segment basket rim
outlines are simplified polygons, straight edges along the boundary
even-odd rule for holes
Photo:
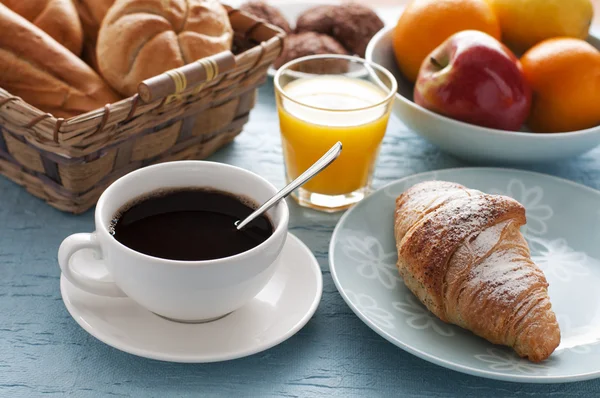
[[[68,118],[61,118],[45,112],[28,103],[20,97],[15,96],[0,86],[0,129],[8,130],[17,135],[27,135],[26,139],[28,143],[43,151],[54,153],[53,148],[67,149],[73,146],[61,138],[67,131],[71,131],[86,123],[88,127],[95,124],[96,132],[101,132],[109,121],[113,124],[123,124],[164,105],[166,97],[149,103],[143,103],[137,94],[122,99],[91,111]],[[266,54],[276,52],[278,56],[283,49],[283,44],[286,34],[279,28],[263,21],[245,12],[224,4],[230,18],[239,18],[240,14],[244,20],[250,21],[248,30],[240,31],[234,25],[234,35],[238,33],[250,38],[257,44],[237,54],[232,54],[235,59],[236,66],[231,70],[219,74],[219,78],[206,85],[198,94],[206,92],[226,78],[236,74],[244,73],[244,69],[240,71],[240,64],[247,69],[252,69],[262,62]],[[258,30],[269,38],[261,41],[253,40],[251,35]],[[15,118],[10,116],[11,113],[18,114],[20,119],[26,119],[26,123],[18,124],[13,122]],[[125,115],[114,118],[115,112]],[[191,98],[189,92],[185,98]]]

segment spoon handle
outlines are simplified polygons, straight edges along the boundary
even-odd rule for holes
[[[304,184],[328,166],[340,155],[342,148],[342,143],[338,141],[334,146],[309,168],[297,178],[290,183],[241,222],[236,223],[237,230],[241,230],[243,228],[257,217],[268,210],[279,201],[287,196],[296,189]]]

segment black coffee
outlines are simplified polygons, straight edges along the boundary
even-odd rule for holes
[[[273,226],[266,216],[259,217],[241,231],[236,230],[234,224],[237,220],[241,220],[253,212],[256,206],[248,201],[224,192],[208,189],[183,188],[175,190],[154,193],[137,200],[123,208],[114,218],[111,228],[114,237],[120,242],[131,249],[148,255],[165,259],[189,261],[208,260],[227,257],[244,252],[261,244],[273,233]]]

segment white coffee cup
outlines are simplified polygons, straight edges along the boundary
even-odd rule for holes
[[[274,227],[274,232],[266,241],[248,251],[229,257],[206,261],[177,261],[153,257],[135,251],[118,242],[109,232],[110,223],[119,210],[135,199],[164,188],[199,187],[208,187],[249,198],[258,204],[265,202],[277,192],[276,188],[262,177],[240,168],[219,163],[202,161],[181,161],[160,164],[139,169],[121,178],[108,187],[99,199],[95,212],[96,232],[74,234],[63,240],[58,253],[58,260],[63,274],[72,284],[89,293],[112,297],[128,297],[155,314],[182,322],[202,322],[220,318],[243,306],[259,293],[271,278],[279,262],[279,258],[287,236],[289,212],[286,202],[282,201],[267,213]],[[80,267],[73,263],[79,256],[72,256],[80,250],[92,248],[98,252],[112,280],[96,277],[98,270],[79,271]]]

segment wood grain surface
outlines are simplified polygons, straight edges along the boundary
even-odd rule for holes
[[[600,397],[600,380],[569,384],[547,385],[514,384],[477,378],[450,371],[417,358],[392,345],[365,326],[349,309],[338,294],[330,276],[327,258],[329,240],[340,215],[327,215],[300,208],[291,202],[291,231],[308,244],[320,263],[324,277],[324,289],[322,301],[314,317],[298,334],[275,348],[247,358],[228,362],[203,365],[172,364],[135,357],[107,346],[90,336],[71,319],[62,302],[59,290],[59,270],[56,260],[57,248],[64,237],[75,232],[94,230],[92,211],[78,217],[65,214],[51,208],[8,180],[0,177],[0,397],[215,397],[219,396],[280,397],[448,397]],[[244,132],[236,141],[213,156],[211,160],[234,164],[259,173],[280,187],[284,183],[280,138],[271,82],[261,88],[258,103]],[[398,120],[392,119],[383,144],[374,179],[375,187],[417,172],[469,165],[441,152],[410,131]],[[523,168],[564,177],[600,190],[600,149],[596,149],[574,160]],[[397,6],[406,0],[371,0],[368,4]],[[595,23],[600,26],[600,11],[596,11]],[[593,0],[596,10],[600,10],[600,0]]]
[[[59,292],[59,269],[56,259],[57,249],[62,239],[71,233],[94,230],[92,211],[80,216],[65,214],[51,208],[8,180],[0,179],[0,397],[215,397],[219,396],[280,397],[448,397],[600,397],[600,380],[570,384],[548,385],[513,384],[472,377],[442,368],[417,358],[390,344],[362,323],[346,305],[336,290],[329,272],[327,257],[329,240],[340,214],[330,215],[302,209],[291,202],[291,231],[308,244],[320,263],[324,278],[323,297],[315,316],[300,332],[277,347],[244,359],[221,363],[192,365],[167,363],[136,357],[111,348],[87,334],[67,313]],[[211,160],[234,164],[259,173],[280,187],[284,184],[281,148],[272,84],[268,82],[260,90],[258,103],[244,132],[236,141],[213,156]],[[410,131],[394,118],[390,124],[376,169],[374,183],[376,187],[401,177],[424,171],[468,165],[441,152]],[[594,188],[600,188],[600,148],[570,161],[526,168],[574,180]]]

